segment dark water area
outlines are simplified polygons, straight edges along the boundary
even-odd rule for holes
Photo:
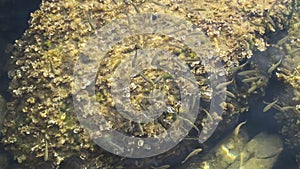
[[[0,3],[0,93],[6,100],[10,101],[10,95],[7,90],[9,82],[8,74],[7,70],[9,69],[9,61],[11,56],[10,51],[12,48],[15,40],[20,39],[25,30],[29,27],[28,21],[30,18],[30,13],[36,10],[41,2],[40,0],[23,1],[17,0],[1,0]],[[23,168],[14,161],[12,156],[7,153],[5,153],[2,145],[0,145],[0,169],[21,169]]]
[[[28,27],[28,21],[30,18],[30,13],[36,10],[41,2],[40,0],[23,1],[17,0],[1,0],[0,3],[0,93],[7,99],[9,99],[9,95],[7,91],[8,85],[9,80],[7,76],[7,71],[9,66],[8,61],[9,63],[10,54],[9,52],[15,40],[19,39]]]
[[[277,97],[279,97],[278,89],[282,89],[284,86],[281,82],[276,79],[274,75],[269,79],[269,85],[267,86],[265,96],[256,100],[249,100],[250,104],[250,109],[248,113],[246,113],[244,118],[247,120],[248,125],[246,126],[245,127],[247,131],[250,136],[254,136],[260,132],[264,132],[272,134],[278,134],[279,131],[282,126],[279,125],[274,118],[275,113],[279,112],[273,108],[267,112],[263,112],[263,108],[267,105],[263,103],[265,102],[264,101],[270,102],[274,101]],[[272,169],[281,169],[285,168],[290,169],[298,169],[295,156],[292,151],[284,147],[283,151],[280,154],[277,160]],[[284,140],[284,136],[281,136],[282,140]]]

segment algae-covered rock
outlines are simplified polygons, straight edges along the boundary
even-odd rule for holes
[[[126,18],[143,13],[161,13],[174,16],[188,21],[201,29],[211,42],[216,54],[216,60],[222,62],[226,75],[230,81],[219,86],[228,87],[228,91],[215,91],[220,93],[225,92],[229,97],[219,105],[224,109],[223,117],[216,113],[210,115],[206,113],[213,96],[211,86],[207,79],[208,74],[213,74],[212,70],[201,65],[199,57],[194,58],[194,53],[185,45],[164,35],[140,35],[129,37],[114,46],[105,56],[104,62],[100,64],[99,75],[96,80],[97,94],[90,97],[100,103],[101,111],[99,115],[107,117],[108,121],[105,127],[116,129],[127,134],[143,137],[152,137],[170,127],[170,123],[176,121],[176,116],[169,112],[153,123],[148,124],[134,123],[115,115],[116,110],[109,94],[110,90],[110,78],[118,64],[131,54],[144,47],[155,47],[167,50],[180,58],[186,59],[186,63],[197,78],[197,84],[201,93],[201,98],[204,102],[195,125],[201,129],[206,121],[204,117],[212,118],[214,120],[223,118],[222,125],[215,132],[222,131],[235,122],[237,116],[248,109],[248,98],[253,95],[257,97],[262,95],[270,77],[271,76],[250,60],[254,52],[265,51],[269,45],[269,34],[285,30],[289,25],[289,17],[293,12],[294,0],[268,0],[260,2],[254,1],[227,1],[217,2],[208,0],[202,1],[187,0],[183,1],[171,1],[167,0],[155,1],[122,1],[112,0],[102,1],[66,0],[58,1],[43,1],[39,10],[31,14],[30,26],[21,39],[15,41],[15,48],[13,52],[12,69],[8,74],[12,78],[9,89],[13,96],[10,109],[5,120],[2,132],[5,136],[2,140],[6,150],[13,154],[15,160],[27,167],[34,168],[39,165],[46,166],[54,168],[67,158],[79,158],[96,168],[110,168],[119,161],[92,142],[87,130],[80,125],[74,110],[72,96],[76,91],[74,85],[73,69],[77,61],[89,62],[82,53],[87,49],[86,45],[91,44],[89,40],[98,35],[97,30],[117,19]],[[143,100],[139,100],[139,95],[149,95],[148,89],[157,76],[164,75],[158,71],[146,70],[143,74],[132,79],[135,85],[131,86],[131,92],[136,95],[131,99],[139,108],[143,109]],[[166,76],[162,76],[165,84],[165,92],[168,96],[170,109],[176,111],[178,103],[174,81]],[[247,76],[236,74],[247,69],[254,69],[256,78],[251,79]],[[160,160],[167,155],[172,157],[173,153],[169,152],[161,156]],[[129,166],[133,168],[140,164],[136,163]],[[126,26],[130,27],[130,21]],[[98,128],[104,128],[100,124]],[[148,163],[142,164],[148,167]]]
[[[298,4],[295,8],[295,13],[292,17],[291,26],[287,34],[282,40],[278,41],[277,46],[285,54],[285,58],[283,61],[276,74],[277,78],[284,84],[283,90],[279,91],[279,101],[276,105],[272,106],[279,111],[275,115],[277,122],[282,125],[280,132],[285,138],[285,143],[293,152],[299,156],[300,148],[300,84],[300,35],[299,31],[300,27],[300,9]],[[300,165],[300,159],[298,156],[298,168]]]

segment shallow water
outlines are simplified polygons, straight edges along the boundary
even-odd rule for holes
[[[29,18],[29,13],[38,8],[39,2],[29,2],[10,1],[8,2],[1,2],[0,5],[0,44],[0,93],[8,102],[10,99],[10,94],[7,92],[9,80],[7,76],[7,69],[9,66],[9,60],[10,54],[5,52],[5,50],[9,50],[9,44],[13,44],[14,40],[19,39],[28,26],[27,21]],[[245,128],[250,137],[252,137],[261,132],[272,133],[276,133],[280,127],[275,121],[272,116],[277,110],[272,109],[266,113],[262,113],[264,107],[266,106],[263,102],[263,100],[270,102],[275,99],[277,89],[282,87],[282,84],[274,78],[271,78],[269,87],[267,89],[264,97],[257,100],[250,101],[250,110],[242,115],[239,120],[241,122],[247,120],[247,124]],[[288,168],[289,169],[297,169],[296,159],[293,155],[290,150],[284,148],[273,168],[274,169]],[[170,158],[164,160],[165,164],[173,163],[174,164],[180,164],[179,160],[182,161],[188,153],[192,151],[197,146],[198,142],[191,142],[189,147],[182,154],[178,155],[178,159]],[[0,163],[6,163],[7,169],[12,168],[22,168],[22,165],[18,165],[12,158],[12,157],[1,148],[0,153],[5,155],[0,159]],[[80,159],[72,158],[68,161],[66,161],[62,164],[63,168],[67,168],[71,166],[74,168],[82,163]],[[210,149],[206,150],[206,153],[210,152],[214,146],[232,132],[233,129],[228,129],[227,133],[217,139],[211,140]],[[172,168],[183,169],[191,163],[201,159],[202,155],[196,155],[184,164],[179,166],[172,166]],[[128,160],[129,165],[132,163]]]

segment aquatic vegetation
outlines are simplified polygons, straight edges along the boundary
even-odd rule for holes
[[[230,1],[214,2],[210,0],[200,1],[189,0],[179,1],[163,0],[159,1],[119,1],[115,0],[99,1],[64,0],[60,1],[43,1],[39,9],[31,15],[30,26],[21,39],[16,41],[13,53],[12,68],[9,74],[12,80],[9,89],[13,97],[2,131],[4,137],[2,141],[6,150],[12,153],[18,162],[29,168],[36,168],[32,165],[45,165],[53,169],[70,158],[80,158],[86,166],[93,168],[122,168],[122,164],[125,160],[107,153],[92,142],[87,130],[81,127],[74,111],[72,96],[76,90],[74,85],[73,68],[76,61],[89,62],[90,56],[80,55],[86,47],[86,43],[98,32],[96,30],[115,19],[124,18],[137,13],[163,13],[179,17],[189,21],[200,28],[210,39],[216,52],[216,56],[223,64],[229,81],[216,85],[215,89],[211,89],[207,75],[215,71],[201,66],[201,61],[186,45],[164,35],[149,34],[132,36],[124,39],[110,50],[100,64],[101,68],[96,79],[97,94],[93,97],[86,93],[82,100],[91,98],[101,103],[99,115],[106,117],[108,122],[104,125],[98,125],[104,129],[115,129],[125,134],[141,137],[154,137],[170,127],[179,118],[177,114],[182,113],[178,99],[178,89],[173,78],[161,71],[148,69],[133,77],[127,92],[131,102],[139,110],[147,109],[150,104],[146,101],[159,97],[165,97],[168,104],[168,110],[153,123],[132,122],[121,117],[113,107],[118,103],[111,98],[110,88],[114,87],[111,81],[112,74],[122,63],[131,54],[148,47],[164,49],[170,51],[177,57],[185,61],[186,65],[175,64],[179,67],[189,66],[192,74],[196,77],[203,102],[196,124],[190,124],[189,119],[184,121],[189,125],[200,131],[207,121],[213,125],[219,119],[225,119],[215,132],[220,133],[237,122],[238,116],[249,109],[248,101],[249,97],[257,98],[262,96],[271,74],[284,65],[284,60],[278,60],[267,70],[263,70],[251,58],[254,52],[265,51],[270,44],[267,32],[276,32],[283,31],[288,25],[290,19],[288,14],[292,13],[293,0],[267,0],[262,2],[252,1],[242,2]],[[181,144],[175,153],[172,149],[161,156],[130,163],[130,168],[148,166],[164,168],[170,167],[174,164],[163,164],[163,158],[173,157],[186,151],[187,142]],[[220,105],[225,110],[222,117],[216,112],[211,114],[206,113],[213,97],[224,93],[230,97]],[[228,147],[223,147],[219,153],[227,153],[231,161],[238,157],[230,152]],[[86,88],[91,84],[91,79],[81,79]],[[295,56],[300,51],[292,49],[291,56]],[[161,90],[161,96],[150,89]],[[138,60],[133,58],[132,65],[138,64]],[[162,62],[154,57],[151,62]],[[92,68],[86,67],[84,71],[92,71]],[[99,124],[97,119],[89,124]],[[295,85],[297,81],[288,80]],[[191,104],[197,104],[194,99]],[[124,151],[120,147],[117,151]],[[153,165],[153,158],[157,163]]]

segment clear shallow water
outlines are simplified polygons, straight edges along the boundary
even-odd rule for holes
[[[0,18],[1,20],[0,39],[1,47],[0,51],[1,56],[0,67],[1,72],[0,77],[1,84],[0,85],[0,92],[5,98],[9,100],[9,95],[7,92],[8,81],[6,69],[6,63],[10,55],[4,52],[6,44],[11,43],[16,39],[20,38],[23,32],[27,27],[27,21],[29,18],[29,13],[38,7],[38,3],[23,3],[15,1],[11,1],[6,3],[1,4],[2,13]],[[265,105],[262,101],[265,100],[271,101],[274,97],[273,93],[276,93],[276,89],[281,86],[275,81],[271,81],[271,87],[267,89],[266,97],[258,101],[251,103],[251,109],[241,117],[241,121],[247,120],[246,128],[250,135],[255,136],[259,131],[264,131],[270,133],[276,133],[278,129],[278,126],[270,116],[271,112],[267,114],[261,114],[262,110]],[[295,157],[293,157],[289,151],[284,150],[278,159],[278,163],[276,164],[274,168],[277,169],[283,168],[296,169]],[[9,160],[10,161],[9,168],[14,168],[16,167],[13,161]],[[17,13],[13,11],[22,11]],[[4,150],[1,148],[0,152]],[[21,9],[23,10],[16,10]],[[9,156],[10,159],[12,158]]]

